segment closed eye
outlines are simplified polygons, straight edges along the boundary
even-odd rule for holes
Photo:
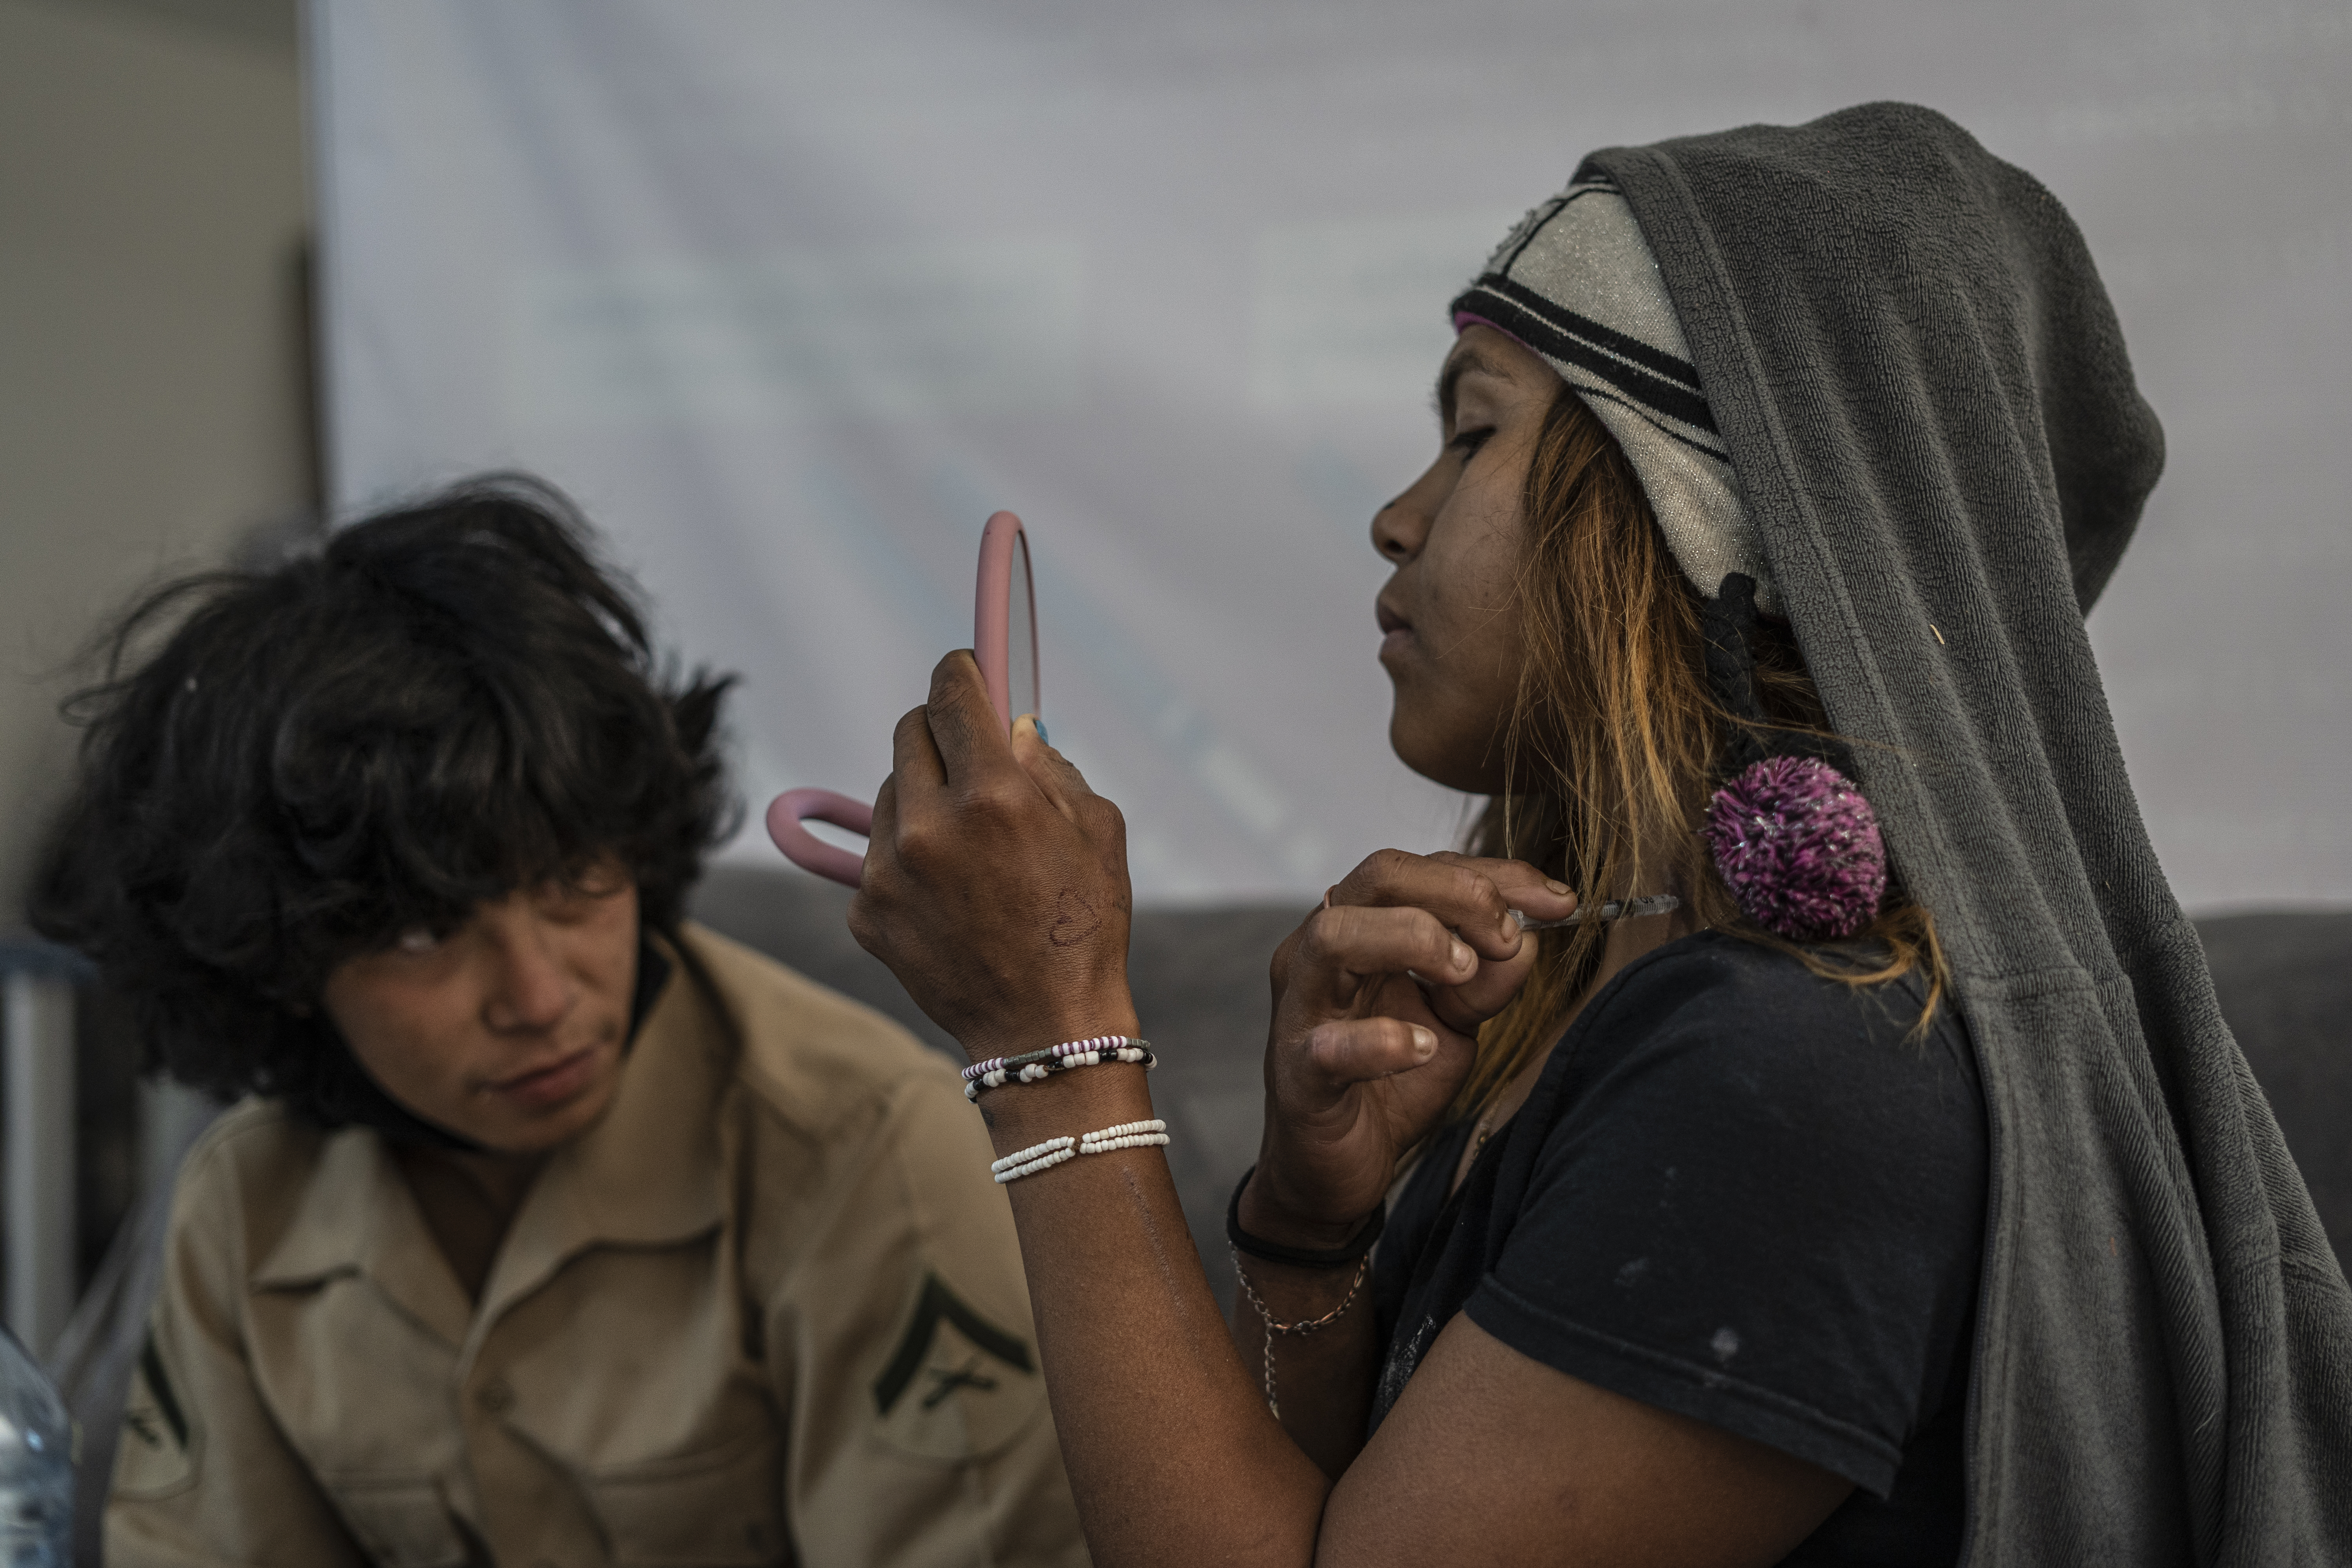
[[[1456,452],[1467,462],[1496,431],[1491,426],[1458,431],[1446,447],[1447,451]]]

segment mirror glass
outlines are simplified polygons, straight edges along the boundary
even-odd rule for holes
[[[1009,611],[1006,623],[1007,650],[1007,689],[1012,717],[1042,713],[1039,687],[1036,616],[1029,552],[1024,533],[1015,532],[1009,587]]]

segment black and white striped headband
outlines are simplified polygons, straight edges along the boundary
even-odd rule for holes
[[[1713,596],[1727,574],[1741,573],[1756,581],[1759,609],[1777,615],[1777,599],[1757,535],[1656,263],[1626,202],[1611,182],[1588,177],[1528,213],[1494,252],[1478,279],[1452,306],[1456,330],[1482,321],[1509,335],[1545,359],[1587,403],[1625,450],[1676,561],[1703,595]]]

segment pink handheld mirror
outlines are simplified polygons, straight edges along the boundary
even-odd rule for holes
[[[998,511],[987,521],[982,538],[976,591],[973,648],[993,707],[1007,731],[1020,715],[1040,713],[1036,616],[1029,551],[1020,520],[1010,511]],[[863,856],[816,838],[803,824],[814,819],[865,836],[872,831],[872,805],[833,791],[803,787],[782,793],[767,808],[765,822],[772,839],[787,858],[803,869],[854,888],[861,881]]]

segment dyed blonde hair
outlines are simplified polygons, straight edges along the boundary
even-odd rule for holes
[[[1587,906],[1675,887],[1700,924],[1789,952],[1818,974],[1854,986],[1875,985],[1924,968],[1929,986],[1917,1030],[1924,1033],[1948,980],[1930,914],[1895,888],[1872,925],[1835,949],[1803,950],[1747,920],[1717,873],[1698,835],[1720,737],[1733,720],[1710,693],[1702,661],[1701,600],[1671,554],[1628,458],[1580,398],[1563,385],[1546,416],[1522,495],[1528,538],[1517,588],[1526,655],[1501,742],[1507,789],[1490,801],[1467,835],[1474,854],[1526,859],[1574,888]],[[1456,1116],[1479,1115],[1555,1037],[1562,1018],[1591,985],[1610,928],[1598,921],[1544,935],[1533,974],[1513,1003],[1480,1030],[1477,1058],[1454,1106]],[[1758,691],[1769,729],[1826,733],[1826,714],[1788,627],[1766,621],[1756,639]],[[1642,864],[1643,846],[1665,861]]]

